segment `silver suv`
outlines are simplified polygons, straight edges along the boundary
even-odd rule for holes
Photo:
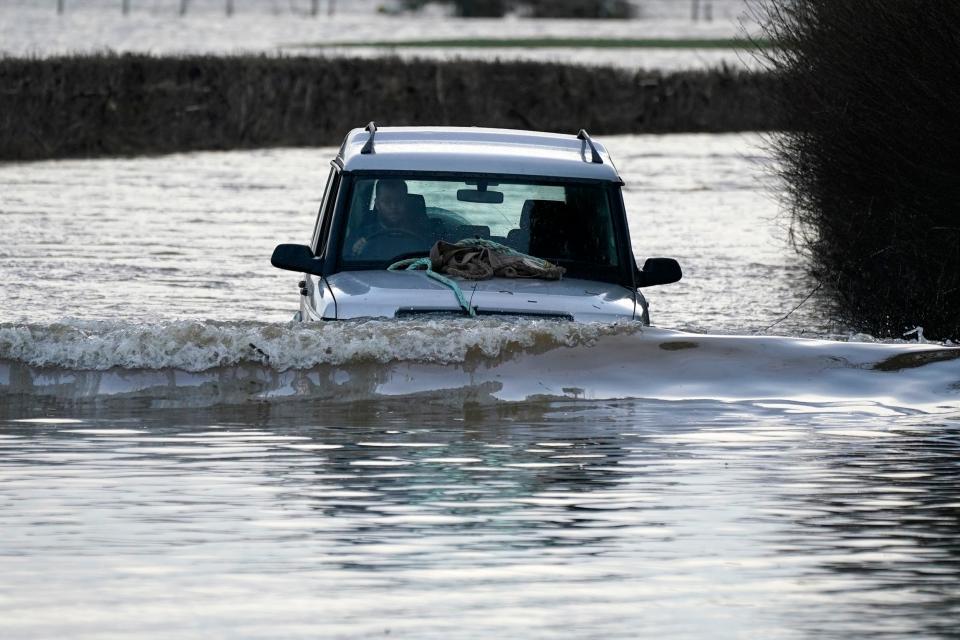
[[[300,283],[301,303],[296,319],[303,321],[406,316],[421,314],[519,315],[563,318],[578,321],[638,320],[649,325],[648,304],[638,288],[675,282],[682,278],[679,264],[671,258],[650,258],[638,269],[631,248],[621,189],[623,183],[605,148],[582,131],[576,136],[526,131],[477,128],[423,127],[378,128],[373,124],[350,131],[334,159],[310,245],[277,245],[270,262],[276,267],[306,274]],[[495,277],[483,280],[454,279],[446,284],[421,271],[388,270],[389,266],[405,259],[427,256],[437,241],[454,242],[478,238],[562,266],[566,274],[559,280]]]

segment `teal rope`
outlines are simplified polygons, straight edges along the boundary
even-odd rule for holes
[[[427,257],[422,257],[420,258],[411,258],[402,260],[394,263],[387,267],[387,271],[410,270],[416,270],[422,267],[429,270],[431,266],[431,260]]]
[[[466,300],[462,291],[458,284],[453,280],[443,275],[432,270],[430,258],[425,257],[423,258],[412,258],[399,261],[392,264],[388,267],[388,271],[395,271],[404,270],[408,271],[424,269],[427,276],[445,285],[453,291],[461,307],[472,317],[476,317],[476,311]]]

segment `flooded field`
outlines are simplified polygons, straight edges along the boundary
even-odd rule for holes
[[[268,266],[274,244],[307,241],[333,149],[272,150],[1,165],[0,317],[0,638],[148,638],[483,637],[554,638],[952,638],[958,616],[960,496],[960,359],[937,345],[879,343],[833,323],[816,296],[786,317],[814,288],[789,247],[760,136],[614,136],[604,140],[627,184],[625,196],[637,257],[674,256],[685,268],[682,282],[648,290],[654,328],[485,319],[292,326],[298,276]]]
[[[499,19],[456,19],[433,12],[419,16],[391,16],[378,14],[373,2],[339,2],[336,15],[307,16],[308,2],[237,2],[233,17],[224,16],[224,2],[192,2],[190,11],[183,18],[177,15],[178,2],[133,3],[130,15],[122,15],[119,2],[67,0],[64,15],[57,15],[54,4],[6,0],[0,3],[0,55],[43,56],[111,51],[162,54],[222,54],[245,53],[368,56],[395,55],[406,58],[518,59],[667,70],[712,68],[724,64],[732,66],[758,66],[749,53],[728,49],[672,48],[613,49],[597,48],[490,48],[430,47],[310,48],[302,45],[327,45],[340,42],[368,42],[450,39],[506,38],[691,39],[726,39],[757,31],[742,2],[713,0],[715,20],[693,22],[687,7],[680,11],[671,3],[648,3],[647,19],[622,21]]]
[[[297,276],[268,267],[270,254],[277,243],[309,241],[334,148],[197,153],[152,158],[57,161],[0,165],[0,179],[6,187],[2,213],[7,234],[0,248],[0,263],[6,275],[0,321],[53,323],[64,319],[153,321],[194,320],[276,322],[288,320],[297,308]],[[637,257],[670,256],[679,259],[686,275],[680,284],[648,290],[654,324],[662,327],[728,333],[756,333],[781,318],[815,287],[803,277],[800,260],[786,245],[785,219],[779,212],[776,190],[762,171],[767,162],[760,135],[612,136],[603,138],[626,184],[624,194]],[[822,308],[814,300],[773,328],[774,333],[820,337],[848,334],[831,326]]]

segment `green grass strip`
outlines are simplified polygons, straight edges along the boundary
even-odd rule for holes
[[[743,38],[715,39],[657,39],[573,38],[545,37],[541,38],[482,38],[382,41],[356,41],[298,44],[293,46],[308,48],[362,47],[383,48],[525,48],[529,49],[542,48],[603,48],[618,49],[641,48],[706,49],[753,49],[774,47],[772,41],[761,39],[754,40]]]

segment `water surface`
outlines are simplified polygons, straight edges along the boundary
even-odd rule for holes
[[[0,524],[5,532],[0,563],[0,625],[5,637],[399,637],[649,638],[840,637],[951,637],[955,630],[960,563],[957,481],[957,420],[799,408],[635,401],[514,407],[497,411],[411,411],[409,406],[383,404],[349,408],[280,405],[190,412],[102,413],[66,422],[3,420],[0,444]]]
[[[491,319],[380,321],[292,326],[297,276],[268,267],[274,244],[307,241],[333,149],[274,150],[2,165],[0,270],[0,638],[148,638],[485,637],[552,638],[953,638],[960,609],[960,492],[960,358],[936,345],[880,343],[833,323],[817,296],[790,313],[814,287],[784,240],[784,223],[759,136],[617,136],[605,140],[626,182],[625,198],[637,257],[674,256],[685,268],[682,282],[648,290],[655,328]]]
[[[269,256],[278,242],[309,242],[334,148],[196,153],[133,159],[70,160],[0,165],[0,180],[5,186],[2,214],[7,238],[0,242],[0,266],[5,274],[0,320],[47,323],[72,318],[91,320],[124,319],[143,321],[193,319],[271,321],[289,320],[298,305],[296,274],[269,268]],[[762,150],[763,138],[755,134],[610,136],[603,138],[626,184],[624,191],[635,253],[640,261],[652,256],[673,256],[681,262],[686,276],[680,284],[648,289],[655,324],[673,328],[748,333],[765,329],[795,307],[815,285],[803,278],[801,260],[789,249],[777,192],[764,171],[770,161]],[[833,328],[821,305],[814,300],[775,328],[791,334],[828,335]]]

